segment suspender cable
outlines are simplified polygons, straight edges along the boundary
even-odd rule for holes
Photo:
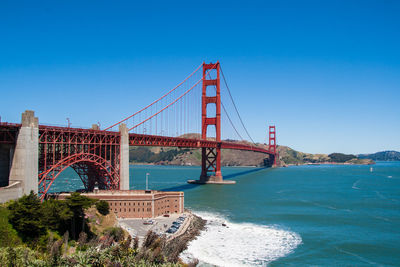
[[[247,135],[253,143],[255,146],[255,142],[254,141],[247,130],[247,129],[244,124],[242,119],[237,108],[232,96],[228,85],[225,78],[224,74],[221,67],[220,66],[222,76],[225,84],[227,88],[229,95],[233,104],[237,114],[243,127],[247,134]]]

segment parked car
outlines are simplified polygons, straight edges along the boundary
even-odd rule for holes
[[[147,220],[142,223],[145,225],[150,225],[154,224],[154,220]]]
[[[175,221],[171,224],[174,225],[175,225],[179,227],[181,224],[180,222]]]
[[[167,231],[167,233],[174,233],[179,229],[175,227],[174,227],[170,227]]]

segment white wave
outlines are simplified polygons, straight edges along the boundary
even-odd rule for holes
[[[377,263],[367,259],[355,253],[350,252],[339,248],[337,247],[335,247],[335,249],[341,252],[355,257],[366,263],[371,264],[369,265],[381,266],[383,266]]]
[[[359,189],[361,188],[357,187],[358,183],[362,180],[360,179],[357,180],[357,181],[353,183],[352,188],[355,189]]]
[[[190,242],[187,249],[180,256],[183,261],[188,262],[194,258],[198,259],[200,263],[221,266],[265,266],[271,262],[287,255],[293,251],[302,241],[301,237],[296,233],[271,226],[258,225],[249,223],[233,223],[226,220],[222,215],[202,212],[195,212],[201,217],[207,220],[206,229],[202,232],[198,238]],[[227,226],[222,226],[223,222]]]
[[[387,197],[383,196],[379,191],[375,191],[376,195],[380,198],[383,199],[387,199]]]
[[[302,199],[301,200],[302,202],[311,204],[315,206],[324,208],[334,210],[342,210],[348,212],[352,212],[352,210],[348,209],[344,209],[335,207],[333,206],[325,205],[315,202]]]

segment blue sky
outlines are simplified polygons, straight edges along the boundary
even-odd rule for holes
[[[244,121],[255,141],[264,142],[267,125],[273,123],[277,126],[278,143],[304,152],[319,153],[343,152],[348,153],[365,153],[391,149],[400,150],[400,1],[217,1],[142,1],[0,1],[0,114],[2,121],[19,122],[21,113],[27,109],[35,110],[41,123],[66,124],[66,117],[70,118],[73,125],[90,127],[92,123],[111,124],[141,108],[177,84],[202,62],[220,61]]]

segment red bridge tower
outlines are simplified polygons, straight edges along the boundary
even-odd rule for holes
[[[218,61],[216,64],[211,63],[209,64],[203,63],[203,72],[202,95],[202,139],[207,140],[207,132],[208,126],[212,125],[215,126],[216,135],[215,137],[217,142],[221,142],[221,110],[220,87],[220,65]],[[202,147],[202,170],[200,180],[200,182],[223,182],[221,171],[221,149],[220,145],[215,148]],[[215,104],[215,111],[216,109],[215,117],[207,117],[207,109],[210,104]],[[207,87],[214,86],[216,90],[208,90],[208,93],[212,93],[212,95],[207,95]],[[210,73],[217,76],[212,80]]]

